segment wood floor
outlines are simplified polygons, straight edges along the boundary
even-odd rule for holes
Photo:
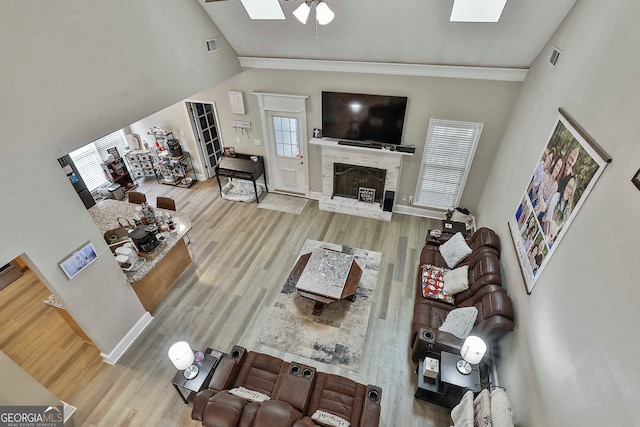
[[[160,195],[175,198],[179,210],[189,215],[194,224],[189,247],[194,263],[171,292],[152,313],[155,320],[115,367],[102,363],[97,349],[81,342],[53,310],[40,303],[49,293],[33,274],[28,274],[21,288],[14,283],[0,293],[0,348],[61,399],[77,407],[76,426],[200,426],[190,418],[190,407],[184,405],[169,382],[176,372],[166,355],[168,347],[177,340],[186,340],[195,348],[212,347],[226,352],[235,344],[291,360],[297,357],[257,345],[256,336],[262,319],[266,318],[270,305],[287,277],[305,240],[312,239],[382,252],[382,260],[360,372],[356,373],[315,362],[319,370],[341,374],[360,382],[379,385],[383,388],[381,426],[451,426],[449,410],[412,398],[416,388],[415,367],[410,361],[408,338],[412,314],[415,276],[419,253],[428,229],[438,226],[433,220],[397,214],[388,222],[319,211],[317,201],[310,201],[301,215],[259,209],[256,203],[229,202],[220,198],[216,179],[197,183],[189,189],[158,184],[148,178],[138,190],[144,192],[151,203]]]

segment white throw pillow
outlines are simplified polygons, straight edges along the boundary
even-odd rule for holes
[[[491,393],[491,412],[493,424],[493,427],[514,427],[509,399],[504,389],[496,388]]]
[[[468,246],[461,233],[458,232],[446,242],[438,247],[443,258],[449,267],[451,269],[455,268],[458,264],[470,254],[472,253],[472,249]]]
[[[350,423],[346,420],[331,413],[319,410],[316,410],[310,418],[318,424],[323,426],[334,427],[349,427]]]
[[[449,312],[443,324],[439,327],[439,331],[447,332],[452,334],[461,339],[464,339],[469,336],[477,318],[478,311],[476,307],[465,307],[456,309]]]
[[[464,394],[459,404],[452,409],[451,413],[451,417],[453,421],[455,427],[474,427],[474,408],[473,404],[474,398],[474,393],[470,390]]]
[[[253,402],[260,402],[260,403],[271,399],[268,395],[252,390],[248,389],[244,387],[238,387],[229,390],[228,392],[233,395],[249,400]]]
[[[443,288],[445,292],[450,295],[454,295],[463,291],[467,290],[469,287],[468,275],[468,271],[469,267],[467,265],[445,272],[444,277],[444,286]]]

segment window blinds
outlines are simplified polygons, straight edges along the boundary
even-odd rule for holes
[[[70,153],[70,156],[79,172],[89,191],[93,191],[108,181],[107,180],[101,165],[108,154],[107,149],[115,146],[122,157],[125,151],[126,141],[123,130],[119,130],[84,146]]]
[[[460,200],[481,132],[484,124],[431,119],[424,151],[421,168],[415,195],[414,204],[433,208],[450,209],[456,207]]]

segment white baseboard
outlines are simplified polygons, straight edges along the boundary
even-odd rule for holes
[[[61,401],[63,405],[63,419],[64,417],[63,423],[64,427],[69,426],[69,427],[74,426],[73,417],[77,409],[77,408],[71,405],[64,401]]]
[[[323,195],[321,192],[310,192],[309,195],[309,199],[314,200],[321,200],[321,199]]]
[[[106,354],[101,352],[101,356],[104,362],[113,365],[117,363],[120,358],[135,341],[152,321],[154,319],[149,312],[145,312],[141,318],[136,323],[127,333],[110,353]]]

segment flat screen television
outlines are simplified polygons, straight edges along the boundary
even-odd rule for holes
[[[330,92],[322,91],[322,133],[323,137],[361,141],[367,141],[397,145],[401,143],[407,102],[407,97]]]

